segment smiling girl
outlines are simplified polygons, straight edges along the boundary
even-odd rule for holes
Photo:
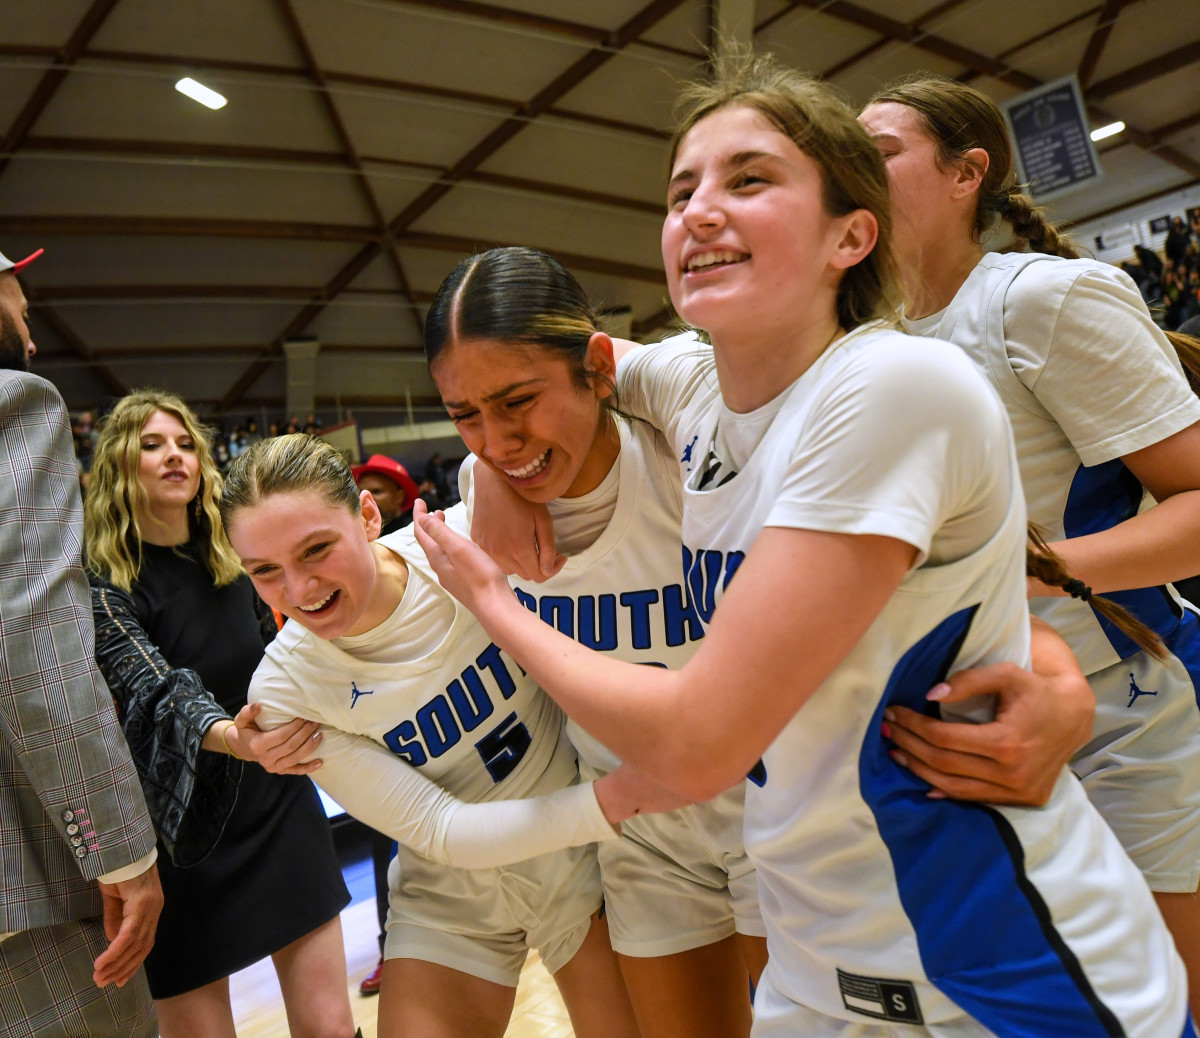
[[[262,724],[269,727],[300,715],[322,722],[322,766],[313,778],[350,813],[401,844],[389,871],[390,899],[379,1011],[380,1036],[498,1036],[505,1032],[526,950],[536,948],[559,987],[580,1038],[634,1038],[637,1029],[607,937],[595,852],[589,842],[616,837],[612,824],[659,802],[625,786],[629,770],[576,786],[576,756],[562,734],[562,713],[439,585],[408,528],[379,539],[381,516],[369,491],[359,491],[343,458],[331,446],[309,436],[292,435],[260,442],[236,460],[227,477],[220,508],[232,543],[262,597],[290,618],[253,678],[250,698],[262,705]],[[674,808],[684,799],[668,793],[661,803]],[[466,524],[460,508],[450,513],[451,522]]]
[[[683,319],[709,333],[713,350],[688,341],[633,351],[617,372],[623,405],[659,426],[673,445],[683,481],[685,579],[706,634],[689,662],[678,671],[636,666],[587,651],[529,614],[487,555],[432,516],[418,514],[417,535],[443,581],[587,732],[665,784],[698,799],[717,794],[762,762],[761,784],[747,787],[745,837],[758,876],[770,958],[755,1000],[754,1036],[883,1036],[897,1030],[936,1035],[1190,1035],[1182,966],[1141,877],[1065,769],[1044,809],[986,807],[928,798],[928,787],[891,760],[878,729],[889,704],[924,705],[925,691],[953,669],[998,661],[1029,662],[1024,567],[1025,515],[1004,409],[967,359],[950,349],[894,331],[895,291],[884,165],[852,113],[824,87],[761,59],[721,69],[715,81],[695,87],[675,142],[662,251],[672,300]],[[989,717],[991,703],[971,703],[968,716]]]

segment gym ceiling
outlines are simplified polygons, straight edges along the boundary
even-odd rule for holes
[[[439,413],[420,350],[423,313],[442,278],[465,254],[497,244],[530,244],[559,255],[620,330],[648,339],[671,325],[658,245],[676,84],[705,72],[704,50],[718,35],[753,38],[754,45],[824,77],[860,103],[880,84],[918,68],[960,77],[1002,101],[1064,75],[1080,77],[1093,126],[1123,119],[1126,131],[1098,145],[1106,178],[1054,205],[1058,220],[1084,220],[1200,181],[1200,1],[1184,0],[502,0],[4,0],[0,39],[0,250],[15,260],[41,246],[47,253],[24,273],[38,353],[34,364],[78,410],[145,383],[171,387],[211,417],[283,412],[286,340],[319,341],[317,399],[321,409],[350,408],[368,425]],[[204,107],[174,89],[181,77],[192,77],[228,99],[219,111]]]

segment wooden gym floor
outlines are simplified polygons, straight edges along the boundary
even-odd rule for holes
[[[271,963],[268,959],[231,976],[231,994],[239,1038],[289,1038],[282,998]],[[351,904],[341,914],[349,976],[350,999],[356,1023],[361,1027],[364,1038],[376,1038],[378,996],[364,997],[358,993],[358,984],[378,963],[378,930],[374,899],[370,897]],[[513,1018],[505,1038],[573,1038],[574,1033],[556,987],[535,953],[531,953],[521,977]]]

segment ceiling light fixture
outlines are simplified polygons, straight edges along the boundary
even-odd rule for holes
[[[1117,121],[1101,127],[1091,132],[1090,136],[1092,141],[1096,142],[1124,131],[1126,124],[1122,121]]]
[[[227,98],[191,78],[186,77],[179,80],[175,85],[175,89],[186,96],[211,109],[216,110],[224,107],[227,103]]]

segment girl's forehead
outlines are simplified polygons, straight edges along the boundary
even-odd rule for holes
[[[151,430],[171,429],[173,430],[182,429],[186,431],[184,424],[177,416],[169,412],[156,409],[147,418],[142,426],[142,431]]]
[[[265,494],[234,511],[230,519],[230,527],[235,526],[246,519],[278,532],[281,537],[299,527],[307,525],[327,524],[331,513],[339,510],[349,513],[348,506],[330,500],[316,489],[303,488],[292,490],[279,490]],[[276,523],[287,523],[287,529],[270,525]]]
[[[765,115],[754,107],[739,103],[733,103],[714,110],[701,117],[685,134],[678,149],[677,162],[684,152],[702,147],[708,148],[719,142],[736,148],[740,141],[748,139],[769,139],[778,138],[790,144],[791,140]]]
[[[457,342],[442,352],[431,367],[431,374],[439,385],[451,382],[467,384],[480,391],[488,391],[488,387],[506,386],[518,375],[522,381],[532,378],[548,377],[553,371],[565,367],[565,361],[562,355],[550,348],[533,343],[509,342],[499,339],[476,339]]]
[[[914,109],[907,105],[892,101],[881,101],[868,106],[859,114],[859,121],[870,134],[877,135],[884,133],[910,136],[914,133],[924,133],[924,125],[919,113]]]

